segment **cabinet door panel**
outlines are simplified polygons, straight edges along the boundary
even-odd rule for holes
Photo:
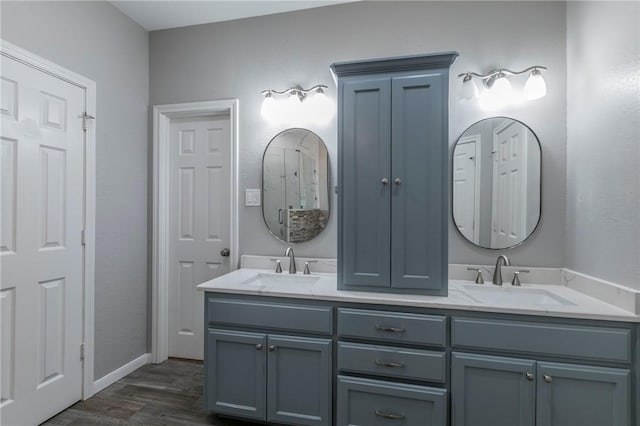
[[[453,352],[451,365],[452,418],[452,426],[534,426],[535,388],[535,381],[527,378],[527,373],[534,380],[536,366],[535,361],[500,357],[457,353]]]
[[[267,397],[268,411],[267,418],[269,422],[302,425],[331,425],[331,377],[332,373],[331,362],[331,340],[323,339],[268,335],[268,390]]]
[[[395,288],[427,289],[446,292],[447,272],[446,268],[448,231],[447,226],[447,207],[446,178],[448,159],[447,125],[446,110],[441,107],[446,95],[441,73],[425,75],[396,77],[392,79],[392,214],[391,286]]]
[[[206,407],[214,412],[266,421],[266,334],[209,329],[208,333],[205,360],[206,381],[205,390]]]
[[[630,426],[630,371],[623,369],[539,362],[538,367],[537,412],[537,426]]]
[[[390,278],[390,183],[382,184],[382,178],[390,179],[390,105],[391,99],[389,78],[379,78],[362,81],[345,81],[342,90],[342,110],[339,177],[340,187],[339,195],[341,250],[342,285],[349,286],[388,287]]]

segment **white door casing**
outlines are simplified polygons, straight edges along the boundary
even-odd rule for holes
[[[494,157],[492,207],[492,231],[491,242],[492,247],[508,247],[518,244],[526,237],[527,187],[527,173],[528,133],[526,128],[521,124],[512,120],[505,120],[505,122],[494,129],[493,147]]]
[[[37,424],[79,400],[91,396],[93,387],[93,287],[94,137],[88,125],[86,134],[82,127],[87,106],[95,107],[95,87],[94,83],[2,40],[2,121],[0,161],[1,184],[0,239],[1,292],[0,297],[2,321],[1,350],[1,416],[4,424]],[[92,359],[83,368],[81,345],[88,340],[91,345],[83,349]]]
[[[455,223],[460,233],[475,244],[479,244],[479,211],[481,156],[481,135],[477,134],[460,138],[454,149],[453,168],[453,203]]]
[[[221,255],[221,250],[229,248],[230,238],[230,219],[228,205],[231,177],[228,115],[171,119],[170,152],[170,183],[171,189],[169,254],[170,258],[169,305],[169,356],[174,357],[203,360],[204,338],[204,293],[196,289],[196,285],[230,272],[230,258]]]
[[[167,359],[169,355],[169,290],[171,257],[170,252],[170,213],[171,187],[170,183],[171,121],[178,118],[218,115],[227,115],[230,125],[227,143],[229,147],[229,160],[231,180],[229,188],[229,198],[226,204],[230,219],[229,225],[230,243],[229,269],[234,271],[239,265],[238,242],[238,220],[237,216],[238,196],[238,151],[238,99],[159,105],[153,106],[153,234],[152,259],[152,362],[158,363]]]

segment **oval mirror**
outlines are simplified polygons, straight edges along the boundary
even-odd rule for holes
[[[323,141],[314,133],[306,129],[294,128],[282,131],[271,140],[264,152],[262,170],[263,218],[268,229],[277,238],[288,243],[302,243],[310,240],[322,232],[328,223],[330,211],[330,172],[328,151]]]
[[[452,194],[453,206],[452,211],[454,224],[461,235],[476,246],[492,249],[503,249],[517,246],[527,239],[537,228],[541,214],[541,146],[537,137],[531,129],[522,122],[507,117],[493,117],[477,122],[466,129],[457,141],[453,150],[452,180],[453,184]]]

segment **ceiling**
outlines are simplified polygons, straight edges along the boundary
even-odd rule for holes
[[[328,0],[224,0],[215,0],[193,1],[187,0],[141,1],[136,0],[132,1],[110,1],[114,6],[149,31],[215,22],[226,21],[251,17],[312,8],[350,2],[358,0],[344,0],[340,1]]]

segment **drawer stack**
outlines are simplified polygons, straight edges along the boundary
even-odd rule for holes
[[[383,424],[395,420],[404,426],[421,425],[447,425],[447,392],[445,388],[447,365],[445,349],[447,333],[447,322],[444,316],[403,313],[399,312],[339,308],[337,323],[338,338],[337,365],[338,370],[337,401],[338,425],[356,424],[361,425]]]

